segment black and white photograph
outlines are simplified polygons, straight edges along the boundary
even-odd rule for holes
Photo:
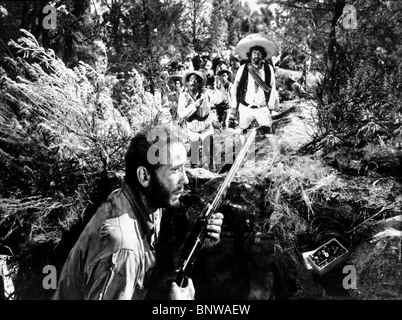
[[[402,1],[388,0],[44,0],[36,1],[0,1],[0,300],[143,300],[145,317],[252,316],[265,312],[278,301],[338,300],[402,300]]]

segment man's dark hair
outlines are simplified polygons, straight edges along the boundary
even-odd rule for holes
[[[149,170],[150,174],[154,174],[158,168],[164,164],[160,162],[153,163],[152,159],[149,158],[149,151],[156,157],[160,157],[160,148],[174,142],[179,142],[183,143],[183,133],[180,127],[171,125],[165,126],[147,126],[133,137],[125,155],[125,181],[132,186],[140,186],[137,174],[137,168],[143,166]]]
[[[262,52],[262,60],[266,60],[265,59],[267,55],[267,53],[264,47],[260,46],[254,46],[252,47],[251,47],[247,54],[248,59],[252,58],[251,57],[251,52],[254,50],[258,50]]]

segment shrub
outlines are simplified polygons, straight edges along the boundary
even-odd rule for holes
[[[30,292],[30,283],[21,279],[31,278],[30,273],[41,273],[44,265],[52,264],[51,257],[66,231],[93,213],[97,206],[112,189],[116,187],[123,176],[124,154],[130,139],[143,125],[155,121],[155,113],[141,95],[142,83],[132,93],[127,113],[123,114],[115,107],[108,87],[109,79],[82,61],[74,70],[69,68],[51,51],[40,47],[35,38],[27,31],[21,30],[23,35],[17,42],[9,41],[22,57],[6,57],[0,72],[0,164],[0,243],[11,248],[14,254],[14,260],[19,266],[18,283],[22,285],[17,293],[21,298]],[[37,268],[33,268],[29,261],[35,261]]]

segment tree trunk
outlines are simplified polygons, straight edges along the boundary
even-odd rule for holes
[[[193,48],[197,51],[199,51],[198,43],[197,38],[197,32],[196,17],[197,13],[196,4],[197,3],[193,2],[193,12],[192,29],[192,33],[193,41],[192,39]]]
[[[112,27],[113,41],[113,46],[116,52],[116,55],[119,56],[121,52],[121,46],[119,34],[120,19],[121,13],[121,3],[117,2],[112,2],[112,6],[110,11]]]
[[[336,69],[337,63],[337,59],[340,50],[342,50],[341,46],[338,43],[336,39],[336,26],[340,17],[342,16],[344,5],[345,7],[345,0],[337,0],[335,4],[333,17],[331,25],[331,31],[329,37],[328,51],[327,66],[327,76],[329,79],[333,77]]]
[[[147,54],[148,59],[152,60],[152,52],[151,47],[150,30],[149,19],[149,15],[148,8],[149,10],[149,5],[147,0],[143,0],[143,18],[144,30],[145,46]],[[150,92],[154,95],[155,91],[153,77],[153,70],[149,69],[148,70],[148,75],[147,77],[149,81],[150,87]]]

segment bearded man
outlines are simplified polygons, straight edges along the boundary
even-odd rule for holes
[[[275,41],[268,38],[261,34],[251,34],[240,40],[235,49],[241,60],[247,60],[238,70],[232,88],[231,100],[232,115],[239,114],[239,127],[242,129],[240,138],[243,144],[245,140],[245,136],[253,120],[256,120],[268,139],[272,148],[274,157],[280,154],[278,140],[273,131],[271,113],[279,107],[279,100],[276,85],[274,69],[270,59],[278,53],[278,46]]]
[[[54,300],[145,300],[149,287],[151,274],[156,262],[156,247],[158,243],[162,218],[167,209],[179,206],[182,193],[189,181],[184,168],[187,161],[187,152],[181,139],[180,128],[164,126],[154,128],[150,127],[137,134],[132,140],[125,155],[125,177],[122,186],[110,194],[106,202],[102,204],[86,226],[70,253],[63,267]],[[170,286],[169,299],[176,300],[194,300],[195,290],[190,278],[187,285],[181,289],[174,281]],[[207,239],[214,245],[219,241],[223,216],[220,212],[210,218],[207,230]]]
[[[216,121],[216,114],[211,111],[213,104],[212,90],[205,88],[207,80],[205,74],[199,71],[188,71],[183,76],[183,82],[184,88],[179,95],[178,106],[178,114],[179,122],[186,131],[190,143],[191,155],[191,167],[203,166],[202,159],[204,154],[208,157],[209,165],[212,165],[213,155],[212,144],[214,132],[213,122]]]

